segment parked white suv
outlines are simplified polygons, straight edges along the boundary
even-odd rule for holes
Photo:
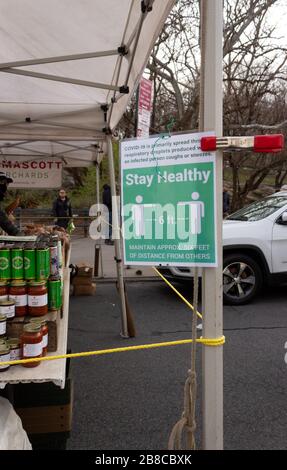
[[[287,282],[287,191],[276,193],[259,201],[253,203],[228,216],[223,223],[223,299],[225,303],[236,305],[247,303],[260,291],[264,284]],[[161,272],[167,277],[180,280],[186,280],[192,276],[192,268],[181,267],[177,268],[161,268]]]

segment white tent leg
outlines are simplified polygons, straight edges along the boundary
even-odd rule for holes
[[[127,314],[125,296],[124,283],[123,268],[122,257],[121,242],[119,222],[118,206],[116,196],[116,186],[114,165],[113,154],[112,141],[111,136],[107,136],[108,155],[111,192],[113,203],[113,230],[115,249],[115,253],[119,291],[121,300],[122,326],[122,331],[121,333],[122,337],[127,338],[129,337],[128,331],[127,320]]]
[[[99,167],[99,163],[96,163],[96,197],[97,209],[97,213],[101,212],[100,211],[100,206],[99,208],[100,200],[100,182]]]
[[[100,171],[99,164],[97,161],[96,166],[96,194],[97,214],[99,218],[100,216]],[[104,277],[103,264],[102,249],[102,245],[99,245],[99,249],[100,269],[100,277]]]
[[[204,130],[213,130],[217,136],[222,135],[222,57],[223,6],[222,0],[204,0],[203,5],[205,19],[202,23],[202,29],[203,39],[202,43],[205,69],[204,78],[204,116],[203,120]],[[223,450],[223,346],[213,347],[203,346],[203,450]],[[217,199],[216,203],[218,268],[204,268],[204,276],[203,305],[204,309],[203,324],[203,337],[210,338],[221,337],[223,332],[222,305],[222,151],[216,151],[216,183]]]

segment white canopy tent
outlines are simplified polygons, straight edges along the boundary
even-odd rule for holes
[[[1,27],[0,32],[0,107],[0,148],[3,155],[23,154],[43,157],[43,153],[50,156],[63,151],[66,158],[95,159],[95,154],[92,144],[105,142],[107,129],[113,130],[118,123],[141,76],[155,41],[173,5],[175,0],[48,0],[0,0]]]

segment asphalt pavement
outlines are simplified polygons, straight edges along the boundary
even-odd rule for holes
[[[166,450],[169,435],[174,424],[181,416],[183,408],[183,388],[190,362],[190,345],[105,355],[72,360],[71,369],[75,387],[73,428],[67,449],[120,450]],[[226,340],[224,349],[224,449],[287,449],[287,366],[284,362],[285,346],[287,339],[286,287],[267,289],[250,306],[224,307],[224,325]],[[69,344],[73,352],[77,352],[191,338],[191,312],[162,282],[156,281],[128,283],[128,297],[134,313],[137,335],[135,339],[124,339],[120,337],[121,326],[119,300],[114,283],[97,284],[96,294],[91,297],[70,297]],[[197,416],[197,430],[196,435],[197,447],[201,448],[201,347],[199,344],[197,357],[198,381]],[[191,300],[189,289],[181,287],[181,291]]]

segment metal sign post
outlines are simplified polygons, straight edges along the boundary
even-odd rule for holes
[[[204,91],[202,98],[204,100],[203,107],[203,126],[205,131],[212,130],[218,135],[222,135],[222,70],[223,66],[222,49],[223,21],[223,0],[203,0],[202,5],[203,14],[201,23],[202,33],[202,56],[204,63],[203,85]],[[203,345],[203,449],[223,450],[223,346],[211,347]],[[216,189],[218,194],[216,211],[217,229],[218,267],[214,269],[206,268],[204,272],[203,305],[204,309],[203,338],[214,338],[221,337],[223,329],[222,310],[222,196],[222,151],[216,151]]]
[[[238,149],[251,150],[258,153],[280,152],[284,146],[284,137],[280,134],[249,136],[215,137],[222,136],[222,70],[223,62],[222,53],[223,9],[222,0],[202,0],[201,14],[202,46],[202,67],[203,71],[201,87],[204,91],[202,95],[202,122],[204,131],[215,130],[215,135],[202,138],[201,145],[201,151],[216,151],[216,188],[218,196],[222,195],[222,185],[223,165],[222,150],[227,149],[231,150]],[[203,450],[223,450],[223,345],[215,348],[203,345]],[[222,304],[222,198],[218,197],[217,204],[217,213],[218,267],[212,270],[207,267],[204,271],[203,308],[204,315],[203,328],[203,338],[217,338],[222,336],[223,329]]]

